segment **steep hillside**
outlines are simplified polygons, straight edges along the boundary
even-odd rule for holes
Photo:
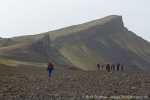
[[[115,64],[119,62],[124,64],[126,69],[130,70],[135,69],[140,69],[144,70],[146,69],[150,69],[149,64],[150,66],[150,43],[146,41],[132,32],[125,28],[121,16],[113,15],[100,19],[96,20],[86,23],[72,26],[57,30],[36,35],[16,37],[9,39],[4,39],[0,38],[1,43],[0,44],[0,63],[8,65],[21,66],[44,66],[48,61],[52,61],[55,65],[60,67],[62,66],[75,67],[86,70],[91,70],[96,69],[96,64],[98,63],[102,64],[113,63]]]

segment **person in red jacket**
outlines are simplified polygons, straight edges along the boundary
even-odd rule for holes
[[[54,66],[53,66],[52,62],[49,62],[49,66],[48,64],[47,69],[49,73],[49,77],[51,77],[52,73],[52,70],[54,70]]]

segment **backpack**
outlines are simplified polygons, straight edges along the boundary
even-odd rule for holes
[[[53,67],[52,63],[51,66],[49,63],[48,68],[52,68]]]
[[[54,68],[53,67],[53,65],[50,61],[48,67],[50,69]]]

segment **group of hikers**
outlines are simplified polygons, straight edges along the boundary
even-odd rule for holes
[[[100,66],[100,64],[97,64],[98,69],[99,71],[101,66],[101,70],[104,71],[102,70],[106,69],[106,71],[110,72],[110,70],[116,70],[115,66],[116,68],[117,66],[117,71],[121,70],[119,69],[123,70],[123,64],[121,63],[117,63],[116,65],[114,64],[106,64],[106,65],[104,69],[104,64],[103,64]]]
[[[117,71],[121,70],[119,69],[123,70],[123,64],[121,63],[117,63],[117,65],[113,64],[106,64],[105,68],[104,69],[104,64],[100,65],[101,64],[97,64],[98,70],[100,70],[100,66],[102,71],[106,68],[107,71],[110,72],[110,70],[116,70],[115,66],[116,68],[117,66]],[[51,61],[50,63],[49,61],[49,65],[48,63],[47,69],[49,73],[49,77],[51,77],[52,73],[53,69],[54,71],[54,66]]]

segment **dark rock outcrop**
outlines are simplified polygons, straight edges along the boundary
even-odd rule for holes
[[[49,34],[45,34],[45,36],[40,40],[36,42],[29,46],[29,51],[30,49],[32,53],[36,55],[35,56],[40,60],[40,62],[48,63],[47,62],[51,61],[56,64],[59,65],[61,62],[61,64],[65,64],[66,66],[66,62],[65,62],[59,58],[61,55],[57,49],[56,50],[55,46],[52,45],[51,40]]]
[[[50,38],[48,34],[44,34],[46,35],[40,40],[34,43],[30,46],[30,49],[35,52],[43,55],[48,56],[47,53],[48,55],[49,51],[51,51],[50,41],[51,43]]]

